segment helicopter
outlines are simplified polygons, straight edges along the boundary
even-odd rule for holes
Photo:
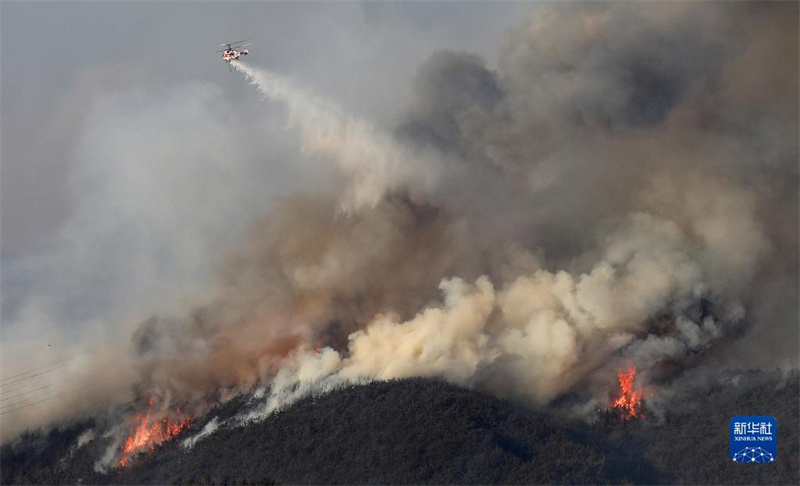
[[[240,56],[248,55],[249,51],[241,48],[251,45],[248,38],[237,42],[220,44],[220,46],[225,48],[217,51],[222,53],[222,59],[230,65],[231,61],[237,61],[242,57]]]

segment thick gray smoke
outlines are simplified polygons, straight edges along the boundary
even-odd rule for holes
[[[297,192],[271,208],[227,258],[217,282],[190,311],[157,311],[134,331],[132,362],[136,396],[193,406],[200,411],[241,391],[257,390],[264,404],[246,419],[260,418],[303,394],[344,383],[416,376],[436,377],[542,405],[571,392],[583,409],[603,404],[620,368],[630,363],[637,368],[639,385],[654,389],[680,385],[681,376],[696,366],[725,365],[736,355],[736,365],[797,367],[798,221],[798,5],[789,3],[628,3],[537,5],[530,19],[504,36],[496,70],[469,53],[438,52],[420,67],[414,86],[417,98],[401,125],[390,132],[351,115],[284,78],[242,63],[236,65],[273,106],[284,103],[306,157],[330,165],[328,192]]]

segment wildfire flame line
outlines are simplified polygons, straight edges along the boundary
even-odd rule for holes
[[[151,421],[152,413],[152,409],[144,416],[137,416],[138,425],[130,436],[128,436],[122,446],[122,455],[119,460],[118,467],[125,467],[129,462],[133,456],[140,452],[147,451],[153,451],[157,445],[176,436],[183,430],[191,427],[192,417],[181,417],[174,422],[165,417]],[[175,411],[180,416],[180,407]],[[151,408],[153,404],[151,400],[150,404]]]

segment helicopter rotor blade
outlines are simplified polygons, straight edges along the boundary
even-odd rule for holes
[[[221,46],[225,46],[234,45],[249,41],[251,39],[245,39],[239,41],[228,43],[223,43],[219,45]]]

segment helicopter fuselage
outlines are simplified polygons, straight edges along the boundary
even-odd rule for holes
[[[246,49],[241,50],[241,51],[233,49],[229,49],[222,53],[222,58],[225,62],[229,63],[234,60],[238,61],[243,55],[248,55],[248,50]]]

